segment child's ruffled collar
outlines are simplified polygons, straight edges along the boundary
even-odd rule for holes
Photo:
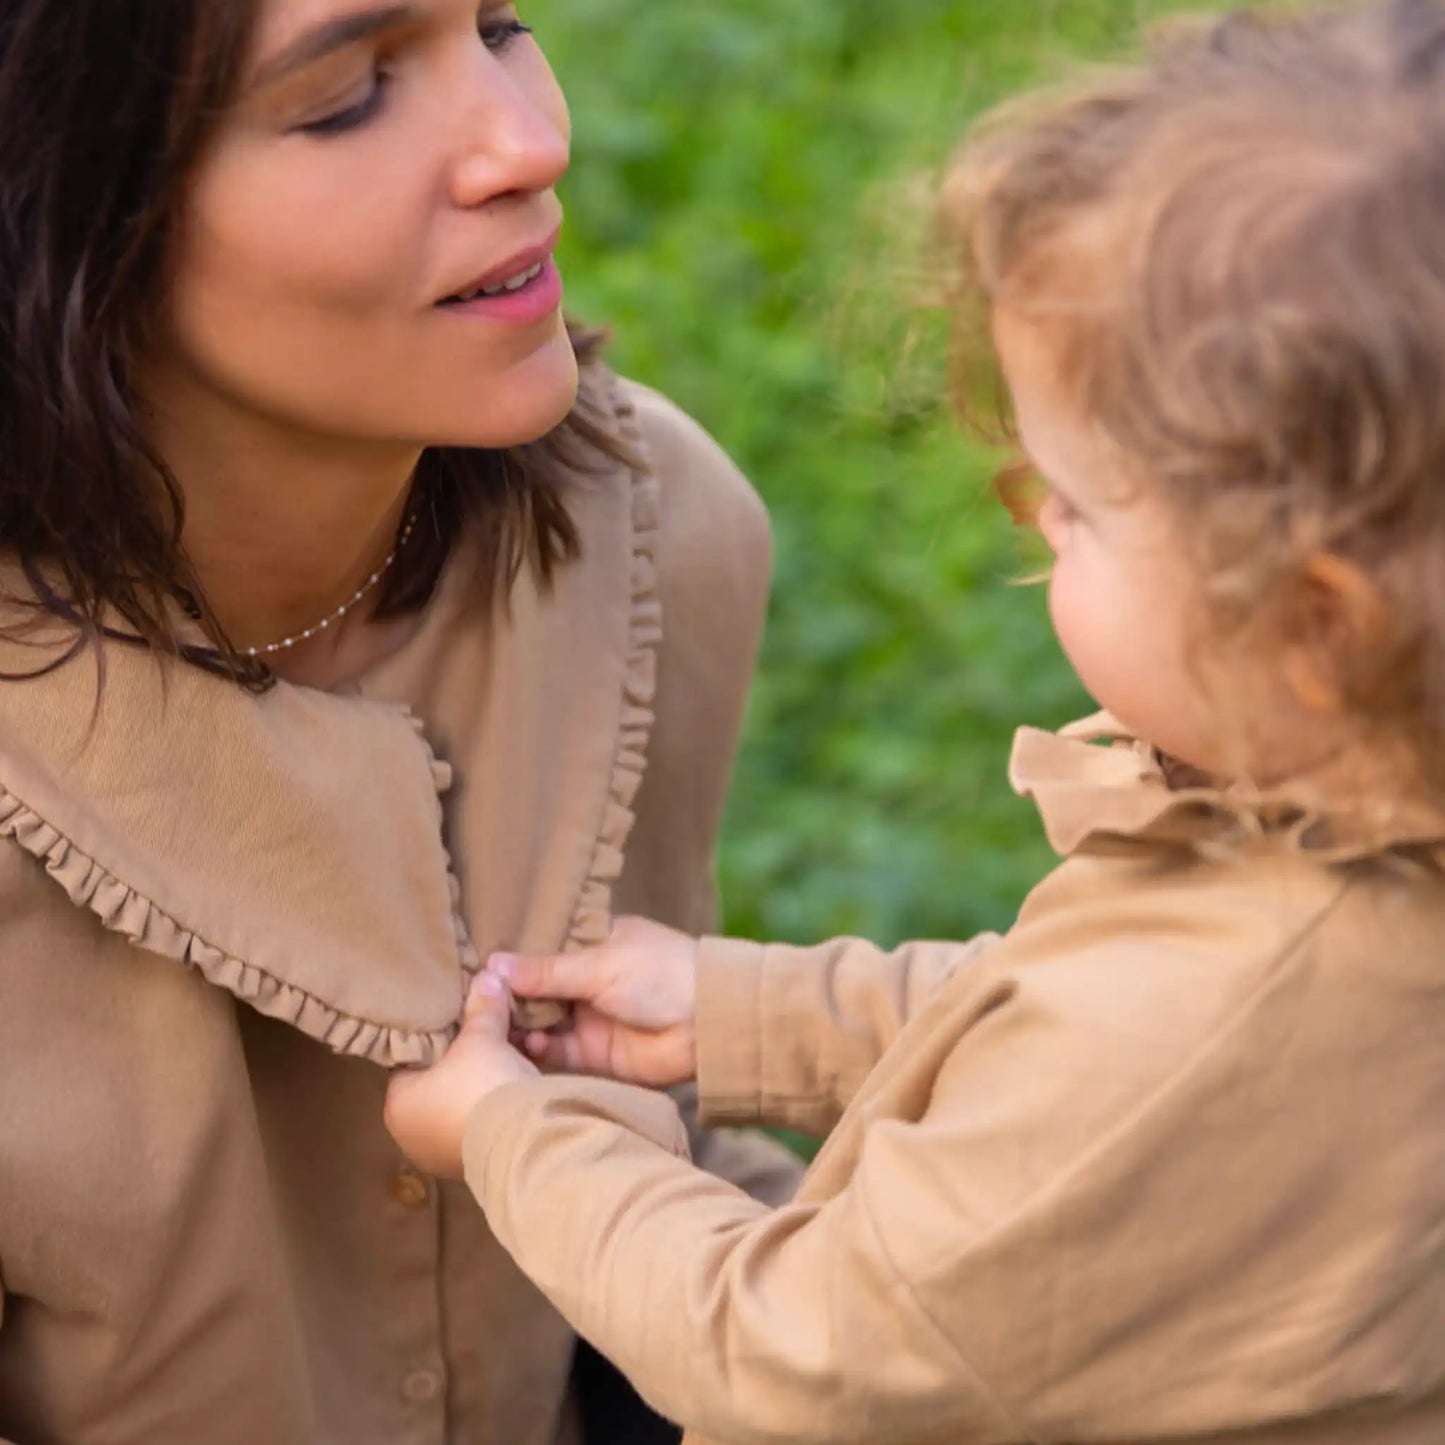
[[[1016,792],[1036,802],[1050,843],[1061,854],[1113,851],[1143,844],[1183,847],[1209,855],[1227,855],[1255,843],[1291,846],[1324,863],[1347,863],[1390,853],[1445,863],[1445,811],[1425,802],[1392,805],[1375,810],[1332,810],[1306,785],[1261,789],[1245,782],[1220,783],[1170,766],[1154,748],[1129,734],[1107,713],[1099,713],[1053,733],[1030,728],[1019,729],[1014,744],[1009,776]]]

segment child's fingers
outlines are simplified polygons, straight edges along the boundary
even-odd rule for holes
[[[464,1010],[464,1033],[491,1035],[506,1043],[510,1033],[511,1012],[506,983],[500,978],[483,972],[477,975],[470,986]]]
[[[518,996],[590,1001],[606,989],[608,981],[598,966],[593,949],[561,955],[522,955],[502,953],[493,954],[488,960],[487,970],[504,981]]]
[[[552,1034],[535,1031],[526,1036],[522,1046],[528,1057],[541,1068],[555,1072],[581,1073],[588,1071],[588,1065],[581,1042],[574,1033]]]
[[[530,1030],[521,1041],[521,1049],[532,1061],[547,1072],[597,1075],[650,1086],[667,1086],[687,1081],[695,1069],[688,1045],[671,1030],[656,1034],[616,1028],[610,1022],[581,1006],[584,1011],[571,1029],[561,1034]]]
[[[548,1071],[589,1074],[610,1072],[609,1063],[616,1034],[613,1023],[583,1002],[578,1004],[570,1027],[560,1031],[528,1030],[522,1044],[523,1051],[537,1064]]]

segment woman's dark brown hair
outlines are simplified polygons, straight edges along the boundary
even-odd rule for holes
[[[211,615],[182,548],[183,500],[175,479],[145,440],[132,387],[132,367],[167,284],[166,262],[193,168],[237,82],[260,0],[5,0],[0,7],[0,548],[19,561],[33,595],[26,604],[75,626],[75,649],[106,635],[123,636],[262,688],[270,674],[236,653]],[[419,525],[387,581],[379,612],[392,616],[428,600],[453,544],[465,527],[480,533],[486,578],[498,589],[528,563],[545,579],[580,546],[563,497],[563,479],[591,453],[620,453],[597,399],[596,335],[573,332],[585,377],[577,408],[554,433],[534,444],[503,452],[438,448],[424,454],[414,486]],[[215,648],[181,647],[171,621],[179,598],[205,623]]]

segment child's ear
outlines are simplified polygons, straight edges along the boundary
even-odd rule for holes
[[[1387,635],[1386,602],[1375,585],[1356,564],[1331,553],[1318,553],[1303,565],[1285,616],[1283,676],[1298,701],[1309,710],[1337,715],[1346,709],[1349,678]]]

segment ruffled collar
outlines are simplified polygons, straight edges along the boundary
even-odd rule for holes
[[[97,706],[95,665],[87,655],[35,680],[0,683],[0,835],[36,858],[75,904],[139,946],[174,959],[267,1016],[286,1021],[336,1051],[388,1065],[434,1061],[454,1033],[469,976],[480,965],[477,946],[550,949],[603,937],[646,756],[661,622],[655,575],[657,484],[642,465],[614,465],[577,480],[575,511],[585,550],[547,597],[523,576],[505,613],[487,609],[465,555],[457,557],[417,634],[348,696],[281,684],[260,698],[193,668],[161,664],[137,648],[106,647],[104,688]],[[45,647],[0,641],[0,673],[34,672]],[[620,388],[614,402],[619,424],[630,429],[630,409]]]
[[[1260,789],[1246,782],[1219,783],[1163,758],[1155,749],[1129,734],[1108,714],[1100,713],[1053,733],[1025,727],[1016,734],[1010,769],[1014,789],[1037,805],[1050,843],[1062,855],[1118,851],[1143,846],[1178,847],[1217,857],[1255,846],[1295,848],[1323,863],[1346,863],[1389,854],[1445,863],[1445,812],[1423,801],[1371,810],[1333,810],[1307,786]]]

